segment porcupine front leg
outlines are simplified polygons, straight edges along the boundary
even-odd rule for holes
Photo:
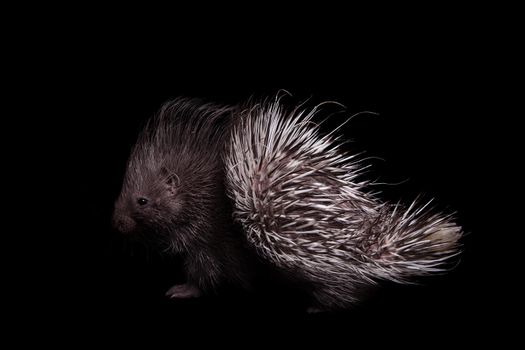
[[[187,256],[185,263],[185,272],[187,280],[186,283],[181,284],[177,284],[173,286],[167,291],[165,295],[173,299],[199,298],[203,293],[199,283],[206,274],[206,272],[201,269],[200,266],[193,256]]]
[[[187,283],[174,285],[166,292],[166,296],[173,298],[197,298],[202,296],[205,292],[209,292],[218,282],[220,274],[220,269],[215,259],[211,256],[209,251],[195,251],[186,257],[185,266],[185,271],[187,279]]]

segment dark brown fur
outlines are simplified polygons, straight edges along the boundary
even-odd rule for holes
[[[227,129],[232,117],[232,109],[203,103],[197,100],[178,99],[164,105],[156,117],[148,123],[139,137],[129,159],[121,193],[116,202],[113,221],[115,227],[123,233],[140,235],[147,241],[153,242],[165,252],[184,255],[188,283],[202,290],[209,290],[226,281],[242,285],[248,284],[245,251],[242,246],[243,241],[233,224],[230,205],[226,196],[224,186],[224,176],[221,155]],[[140,200],[146,200],[148,204],[139,204]]]

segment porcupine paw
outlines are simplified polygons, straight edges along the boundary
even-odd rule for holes
[[[328,311],[318,306],[310,306],[306,308],[306,313],[311,314],[317,314],[322,313]]]
[[[186,283],[184,284],[180,284],[172,286],[166,293],[165,295],[169,297],[170,298],[193,298],[200,297],[202,294],[201,290],[197,287],[191,284]]]

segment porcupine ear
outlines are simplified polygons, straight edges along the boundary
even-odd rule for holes
[[[170,195],[174,196],[177,192],[177,188],[179,187],[180,183],[179,177],[174,173],[169,170],[166,167],[162,167],[160,171],[161,172],[161,176],[168,191]]]
[[[313,280],[325,284],[332,284],[338,288],[359,283],[372,283],[379,279],[407,282],[412,277],[444,271],[443,264],[457,253],[457,242],[462,232],[449,216],[424,211],[425,206],[416,202],[405,210],[400,206],[384,203],[366,191],[367,182],[359,178],[364,166],[352,156],[341,151],[336,140],[329,135],[322,136],[317,125],[311,121],[316,112],[296,109],[288,113],[278,101],[257,104],[245,109],[245,114],[234,128],[226,158],[228,193],[234,204],[234,217],[243,227],[249,241],[265,259],[281,267],[301,270]],[[344,298],[352,302],[352,293],[348,292]]]

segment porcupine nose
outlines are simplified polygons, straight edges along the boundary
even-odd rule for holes
[[[113,217],[113,227],[123,234],[127,234],[135,230],[136,225],[135,221],[127,216],[119,214],[120,213],[115,213]]]

